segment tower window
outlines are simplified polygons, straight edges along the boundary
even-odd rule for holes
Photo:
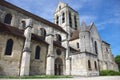
[[[98,54],[97,42],[95,40],[95,53]]]
[[[10,38],[7,42],[5,51],[5,55],[11,55],[13,46],[13,40],[11,39]]]
[[[63,13],[62,16],[62,23],[66,22],[65,21],[65,13]]]
[[[40,59],[40,47],[38,46],[36,46],[35,55],[35,59]]]
[[[69,22],[71,29],[72,27],[72,22],[71,13],[69,11]]]
[[[89,59],[88,62],[88,69],[91,70],[91,63]]]
[[[75,30],[77,30],[77,21],[76,16],[74,16],[74,20],[75,26]]]
[[[61,6],[59,6],[59,10],[61,10]]]
[[[56,24],[59,24],[59,16],[57,16],[56,19]]]
[[[79,48],[79,43],[77,43],[77,48]]]
[[[6,14],[4,21],[4,23],[9,24],[11,24],[12,16],[11,14]]]

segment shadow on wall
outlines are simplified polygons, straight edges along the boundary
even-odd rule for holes
[[[2,67],[0,67],[0,74],[2,77],[5,73]]]

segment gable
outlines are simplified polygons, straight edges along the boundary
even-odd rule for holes
[[[94,24],[93,22],[92,24],[89,28],[89,29],[91,36],[92,37],[96,39],[100,39],[101,41],[101,38],[95,25]]]
[[[66,6],[68,5],[62,2],[59,2],[57,8],[55,9],[55,13]]]

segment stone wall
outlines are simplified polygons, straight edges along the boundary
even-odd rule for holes
[[[7,33],[1,33],[0,36],[0,75],[13,76],[18,76],[19,74],[21,60],[21,56],[23,45],[24,40],[18,37],[6,34]],[[6,43],[8,39],[12,39],[13,41],[13,45],[12,54],[10,55],[5,55],[5,53]]]
[[[81,43],[79,41],[79,39],[74,39],[76,40],[69,41],[69,45],[73,48],[77,50],[79,50],[78,46],[77,48],[77,43]]]
[[[34,41],[32,41],[31,48],[32,53],[31,51],[30,67],[30,75],[45,75],[46,73],[46,63],[47,53],[47,49],[48,49],[46,44],[40,42]],[[35,59],[35,52],[36,46],[40,46],[40,59]]]
[[[75,75],[86,76],[98,76],[99,75],[98,66],[97,56],[84,53],[82,53],[80,54],[72,55],[71,58],[71,75]],[[90,60],[91,64],[91,68],[89,71],[88,66],[88,60]],[[95,69],[95,66],[94,61],[96,61],[97,65],[97,69]]]

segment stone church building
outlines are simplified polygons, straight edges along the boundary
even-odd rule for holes
[[[89,76],[98,76],[100,70],[113,70],[117,71],[118,70],[118,66],[115,62],[113,55],[111,51],[110,44],[102,40],[98,32],[94,23],[87,25],[86,25],[84,21],[80,26],[79,16],[78,12],[71,8],[68,4],[61,2],[60,1],[54,13],[54,23],[40,17],[29,12],[3,0],[0,0],[0,76],[16,76],[37,75],[68,75]]]

